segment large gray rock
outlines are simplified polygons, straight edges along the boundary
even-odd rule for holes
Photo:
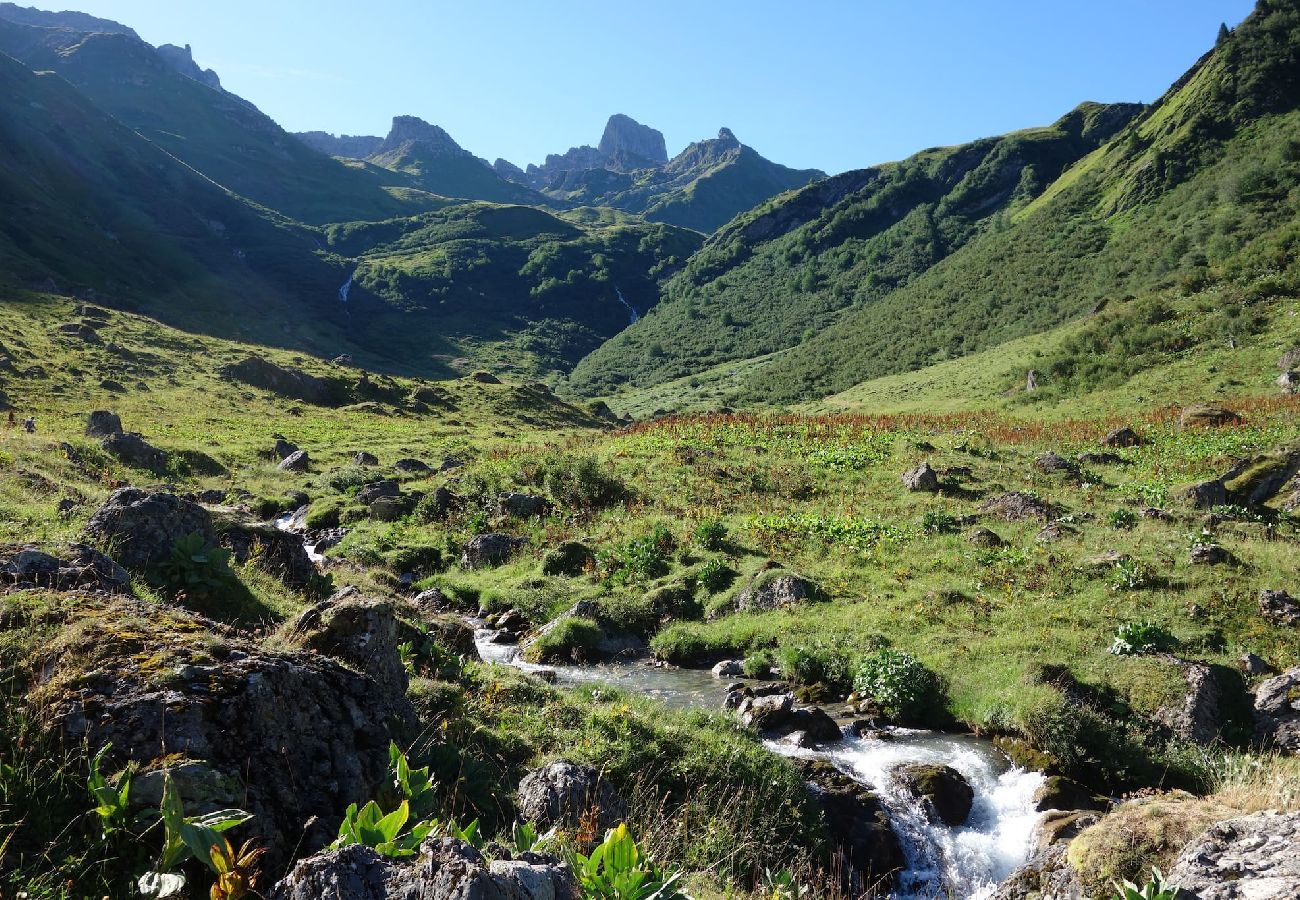
[[[1259,684],[1255,690],[1254,709],[1256,737],[1263,744],[1281,752],[1300,755],[1300,665]]]
[[[906,858],[897,835],[892,828],[887,810],[878,797],[867,788],[823,761],[796,762],[806,781],[812,801],[821,811],[827,825],[833,856],[831,870],[838,873],[844,895],[852,897],[868,896],[878,889],[889,887],[906,865]]]
[[[757,731],[769,731],[783,726],[790,718],[793,708],[794,696],[788,692],[766,696],[747,697],[740,705],[737,711],[742,724]]]
[[[529,772],[520,782],[516,802],[521,818],[545,826],[575,827],[584,817],[590,818],[593,812],[599,828],[610,828],[622,822],[627,814],[626,803],[611,784],[596,769],[561,759]]]
[[[1169,882],[1178,886],[1178,900],[1294,900],[1300,896],[1300,813],[1262,812],[1216,823],[1185,847],[1167,874]]]
[[[969,817],[974,797],[973,789],[962,774],[948,765],[917,764],[902,765],[893,771],[893,777],[900,785],[920,801],[928,816],[932,821],[955,827],[964,824]]]
[[[540,496],[516,492],[503,492],[497,496],[496,506],[498,515],[522,518],[527,518],[538,515],[545,509],[546,503],[545,499]]]
[[[310,463],[310,456],[308,451],[299,449],[292,452],[281,460],[278,467],[282,471],[305,472],[309,469]]]
[[[453,838],[429,838],[413,860],[393,860],[365,846],[354,845],[302,859],[269,893],[270,900],[577,900],[579,894],[572,870],[552,856],[525,852],[516,859],[495,859],[490,862],[471,846]]]
[[[524,539],[497,533],[489,533],[474,536],[467,541],[464,547],[461,562],[463,567],[469,569],[497,566],[506,562],[524,543]]]
[[[125,569],[109,557],[90,547],[82,544],[38,547],[27,545],[0,546],[0,584],[24,588],[40,588],[56,590],[90,590],[113,594],[130,594],[130,575]]]
[[[1051,517],[1052,509],[1049,504],[1033,495],[1014,491],[999,495],[984,502],[979,508],[979,512],[996,515],[1006,521],[1019,521],[1027,519],[1047,520]]]
[[[198,533],[207,545],[215,545],[216,538],[210,513],[201,506],[165,492],[154,492],[133,488],[123,488],[114,492],[92,516],[85,529],[90,542],[106,549],[120,563],[128,568],[139,569],[158,564],[168,559],[176,542],[193,534]]]
[[[1228,500],[1227,490],[1222,480],[1218,479],[1213,479],[1193,484],[1182,489],[1178,494],[1179,498],[1196,509],[1208,509],[1226,504]]]
[[[128,465],[154,471],[159,471],[165,468],[169,459],[169,454],[147,442],[140,433],[132,432],[124,432],[118,431],[103,438],[100,445],[103,450]]]
[[[1142,442],[1140,435],[1130,427],[1124,426],[1111,431],[1101,441],[1102,446],[1112,448],[1127,448],[1139,446]]]
[[[241,565],[251,563],[254,567],[279,580],[287,586],[299,590],[305,588],[315,573],[315,567],[308,555],[301,535],[292,533],[261,523],[238,523],[225,526],[220,536],[221,546],[231,550],[233,558]]]
[[[1181,701],[1156,711],[1153,717],[1181,739],[1207,746],[1217,743],[1224,729],[1230,724],[1231,712],[1245,706],[1244,686],[1238,674],[1220,667],[1212,667],[1203,663],[1173,660],[1179,667],[1188,689]]]
[[[733,611],[748,612],[761,612],[798,606],[816,598],[819,589],[813,582],[773,564],[755,574],[738,593],[732,602],[710,611],[709,618],[715,619]]]
[[[298,370],[277,365],[257,356],[251,356],[239,362],[222,368],[219,373],[223,377],[233,379],[268,391],[278,395],[318,405],[327,404],[331,398],[330,386],[326,381]]]
[[[623,114],[614,114],[608,120],[598,147],[600,154],[612,161],[625,159],[631,162],[645,161],[654,164],[662,164],[667,162],[666,146],[663,134],[654,128],[643,125]]]
[[[904,473],[902,477],[903,484],[909,491],[934,493],[939,491],[940,487],[937,473],[927,461]]]
[[[1284,627],[1300,626],[1300,601],[1293,597],[1285,590],[1266,590],[1261,591],[1259,598],[1259,607],[1262,616],[1272,624]]]
[[[94,437],[103,437],[113,434],[119,433],[123,430],[120,417],[112,411],[98,410],[92,412],[88,415],[85,430],[86,435]]]
[[[1180,427],[1220,427],[1240,424],[1243,420],[1240,414],[1220,406],[1208,404],[1194,404],[1183,409],[1180,414],[1179,421]]]

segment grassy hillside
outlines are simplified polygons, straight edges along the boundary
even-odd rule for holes
[[[1033,199],[1060,172],[1108,138],[1137,112],[1137,107],[1088,104],[1052,125],[955,147],[926,150],[902,162],[838,176],[775,199],[740,217],[716,233],[666,289],[666,301],[656,312],[578,365],[569,385],[577,393],[608,394],[630,387],[643,387],[687,375],[725,361],[762,355],[799,345],[860,306],[868,305],[898,289]]]

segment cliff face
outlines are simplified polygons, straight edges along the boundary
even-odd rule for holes
[[[384,142],[384,138],[378,136],[346,135],[335,135],[321,130],[294,134],[298,139],[315,149],[330,156],[357,159],[363,159],[375,153]]]
[[[598,147],[599,152],[607,158],[616,159],[637,159],[658,165],[665,163],[668,158],[663,134],[655,129],[641,124],[624,114],[614,114],[608,121]]]
[[[168,65],[181,74],[216,90],[222,90],[221,82],[216,72],[211,69],[203,69],[195,63],[190,45],[179,46],[170,44],[163,44],[156,48],[158,53]]]

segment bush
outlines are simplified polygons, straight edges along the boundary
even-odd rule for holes
[[[858,666],[854,681],[855,690],[875,701],[887,715],[900,721],[923,723],[936,721],[943,718],[943,691],[939,678],[914,657],[905,652],[888,649],[880,649],[865,657]]]
[[[778,649],[777,656],[782,675],[787,679],[802,685],[822,685],[846,692],[852,686],[853,676],[849,659],[843,652],[823,647],[788,646]]]
[[[722,559],[710,559],[702,566],[696,577],[697,583],[710,594],[715,594],[727,588],[733,580],[736,573]]]
[[[1110,527],[1122,530],[1132,530],[1136,525],[1138,520],[1136,514],[1130,510],[1125,508],[1121,508],[1112,511],[1108,516],[1107,521]]]
[[[561,620],[529,647],[527,656],[534,662],[590,662],[598,656],[598,646],[603,636],[603,630],[593,619],[573,616]]]
[[[625,485],[616,477],[607,473],[602,465],[595,457],[587,455],[552,454],[524,467],[520,473],[520,479],[526,484],[541,487],[559,504],[581,512],[588,512],[614,505],[626,499],[629,493]]]
[[[766,679],[771,677],[777,661],[774,653],[768,649],[759,649],[748,654],[743,661],[743,669],[746,677],[758,679]]]
[[[709,551],[720,551],[724,546],[727,534],[727,528],[721,521],[711,520],[700,523],[693,532],[693,537],[696,544],[703,549]]]
[[[639,538],[635,538],[599,556],[599,565],[605,579],[618,583],[625,583],[629,581],[655,579],[668,573],[668,561],[675,547],[675,541],[671,533],[662,526],[657,526],[652,533]]]
[[[1117,655],[1133,655],[1159,652],[1176,647],[1178,642],[1168,630],[1159,625],[1148,620],[1126,623],[1118,627],[1113,643],[1110,648],[1110,652]]]

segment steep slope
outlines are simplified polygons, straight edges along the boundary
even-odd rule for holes
[[[73,29],[25,25],[6,19],[0,10],[0,49],[34,69],[57,71],[98,106],[163,149],[229,189],[298,220],[311,224],[364,218],[377,219],[433,207],[435,200],[412,190],[410,179],[386,170],[348,167],[297,141],[248,102],[182,73],[151,46],[129,33],[84,32]]]
[[[1081,161],[1035,201],[914,282],[859,309],[751,377],[736,398],[779,402],[821,396],[872,378],[967,354],[1066,321],[1109,301],[1119,301],[1182,282],[1188,291],[1221,281],[1226,287],[1265,272],[1292,268],[1300,167],[1300,6],[1293,0],[1261,2],[1256,11],[1114,141]],[[1230,322],[1220,339],[1232,339]]]
[[[788,349],[838,319],[855,305],[873,302],[911,280],[982,232],[1007,222],[1010,212],[1028,203],[1064,169],[1109,138],[1141,109],[1134,104],[1084,104],[1052,125],[954,147],[929,149],[901,162],[846,173],[781,196],[738,217],[715,234],[666,289],[666,302],[627,332],[583,361],[572,375],[571,388],[582,393],[605,394],[625,386],[645,387],[722,363]]]

